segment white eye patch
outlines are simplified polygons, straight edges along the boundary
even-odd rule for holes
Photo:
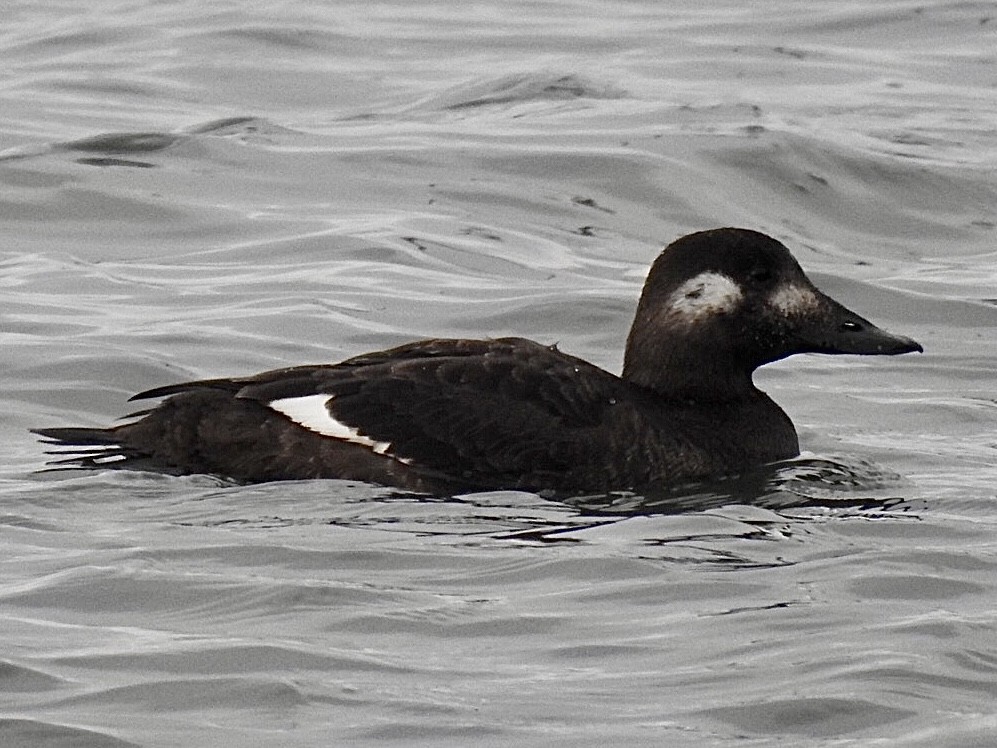
[[[309,430],[322,435],[366,447],[376,454],[394,457],[390,452],[391,443],[374,440],[360,434],[357,429],[348,426],[334,419],[327,406],[333,396],[325,394],[285,398],[267,402],[267,406],[276,411],[281,413],[297,424]],[[395,457],[401,462],[407,463],[407,460]]]
[[[769,298],[769,305],[785,316],[792,316],[810,313],[819,307],[818,295],[809,287],[793,284],[785,284],[778,287]]]
[[[732,311],[743,298],[743,292],[739,284],[724,274],[713,272],[704,272],[684,282],[671,294],[669,308],[675,312],[692,319],[703,316]]]

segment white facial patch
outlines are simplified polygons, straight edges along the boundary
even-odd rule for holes
[[[819,300],[814,290],[808,287],[794,284],[785,284],[778,287],[769,298],[769,305],[784,316],[791,316],[804,315],[812,312],[820,306]]]
[[[325,394],[285,398],[267,402],[268,407],[286,416],[299,425],[313,432],[336,439],[367,447],[374,453],[391,457],[408,465],[409,460],[395,457],[389,453],[391,443],[374,440],[360,434],[357,429],[348,426],[336,420],[327,407],[333,396]]]
[[[714,314],[732,311],[743,298],[742,288],[733,280],[724,274],[713,272],[704,272],[684,282],[671,295],[669,308],[691,319]]]

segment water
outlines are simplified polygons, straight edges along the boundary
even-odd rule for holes
[[[995,365],[997,20],[990,2],[701,4],[616,2],[135,3],[9,3],[0,39],[5,61],[0,98],[0,207],[3,367],[0,556],[0,738],[13,746],[448,745],[989,745],[997,740]],[[530,494],[499,492],[432,501],[342,481],[234,487],[206,477],[36,473],[44,458],[28,427],[110,423],[133,392],[177,381],[330,360],[428,335],[528,335],[617,371],[641,280],[660,246],[689,230],[742,224],[782,238],[821,287],[877,323],[921,341],[926,355],[886,359],[800,357],[765,369],[757,380],[795,419],[807,454],[781,471],[779,489],[747,505],[711,486],[680,502],[618,495],[564,504]]]

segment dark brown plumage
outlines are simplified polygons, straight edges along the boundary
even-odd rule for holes
[[[183,473],[213,473],[244,481],[308,478],[347,478],[435,493],[494,488],[571,491],[632,489],[733,473],[799,453],[795,428],[782,410],[750,381],[756,367],[798,352],[893,354],[921,350],[914,341],[884,332],[816,290],[782,244],[760,233],[739,229],[720,229],[682,237],[660,254],[647,279],[628,341],[622,378],[550,347],[517,337],[492,340],[426,340],[328,365],[295,367],[244,378],[208,380],[156,388],[132,398],[166,398],[135,421],[108,429],[41,429],[37,432],[63,446],[95,446],[92,452],[68,461],[82,467],[137,467]]]

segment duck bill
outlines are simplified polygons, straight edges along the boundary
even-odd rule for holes
[[[914,352],[923,352],[922,346],[912,339],[885,331],[822,293],[818,292],[820,299],[820,311],[809,316],[807,321],[798,329],[799,343],[808,352],[835,354],[881,355],[896,355]]]

